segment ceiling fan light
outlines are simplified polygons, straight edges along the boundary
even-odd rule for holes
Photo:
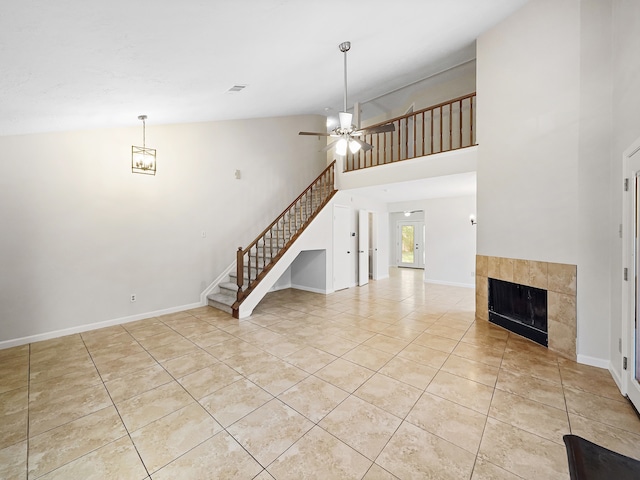
[[[355,141],[351,140],[349,142],[349,148],[352,154],[356,154],[360,149],[361,147],[359,143]]]
[[[341,156],[345,156],[347,151],[348,142],[345,138],[341,138],[337,143],[335,149],[336,147],[336,154]]]

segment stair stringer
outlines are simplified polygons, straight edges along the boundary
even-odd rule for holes
[[[320,211],[272,268],[268,272],[259,284],[247,295],[239,306],[238,317],[241,319],[249,317],[257,305],[272,288],[277,281],[302,251],[317,250],[326,250],[326,264],[325,293],[333,293],[333,207],[336,196],[334,196]]]

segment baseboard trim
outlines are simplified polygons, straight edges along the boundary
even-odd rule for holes
[[[291,288],[297,289],[299,290],[306,291],[314,293],[322,294],[326,295],[328,293],[326,289],[319,289],[311,287],[301,285],[291,284]]]
[[[203,305],[199,302],[140,314],[108,320],[89,324],[85,324],[77,326],[14,339],[2,341],[0,341],[0,350],[22,345],[85,332],[116,325],[124,324],[139,320],[197,308]]]
[[[451,286],[467,288],[475,288],[475,284],[467,284],[454,282],[450,282],[432,279],[425,279],[424,281],[425,283],[436,284],[440,285]]]
[[[609,369],[610,364],[609,360],[578,354],[577,357],[577,362],[583,364],[587,365],[601,368],[605,369]]]
[[[289,283],[285,284],[279,284],[281,285],[274,284],[271,288],[267,293],[275,292],[291,288],[293,288],[291,284]]]

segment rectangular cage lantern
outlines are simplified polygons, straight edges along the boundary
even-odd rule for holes
[[[132,172],[137,173],[151,175],[156,175],[156,149],[153,149],[144,147],[132,146]]]

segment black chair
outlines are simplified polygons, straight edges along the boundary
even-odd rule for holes
[[[600,446],[575,435],[564,435],[563,439],[566,446],[570,476],[571,480],[640,480],[640,461],[620,454]]]

